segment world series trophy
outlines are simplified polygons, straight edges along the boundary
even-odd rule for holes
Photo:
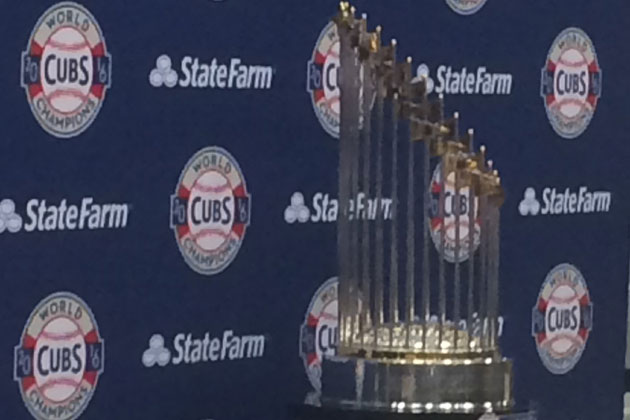
[[[502,356],[498,342],[499,300],[500,211],[504,198],[501,180],[483,146],[474,150],[472,129],[462,135],[458,130],[458,114],[445,116],[442,96],[429,100],[426,78],[412,76],[412,58],[399,62],[396,58],[396,40],[383,46],[381,28],[368,32],[366,15],[356,19],[354,8],[343,1],[335,20],[340,40],[339,71],[340,107],[338,252],[339,270],[339,320],[338,357],[324,360],[321,403],[325,407],[384,414],[407,413],[436,416],[468,415],[472,418],[513,415],[512,362]],[[391,196],[391,221],[379,216],[375,222],[361,216],[354,204],[360,191],[381,204],[384,197]],[[534,419],[533,412],[519,418]]]

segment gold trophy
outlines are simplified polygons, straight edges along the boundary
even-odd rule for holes
[[[335,21],[340,39],[340,106],[338,254],[339,268],[339,338],[337,360],[324,360],[321,406],[360,410],[415,413],[466,413],[490,416],[507,414],[513,409],[512,380],[512,362],[502,356],[498,341],[499,303],[499,253],[500,211],[504,198],[501,180],[483,146],[476,150],[473,145],[473,130],[460,135],[458,128],[458,115],[444,116],[443,98],[428,99],[426,79],[412,77],[412,60],[396,61],[396,40],[383,46],[381,28],[368,32],[366,15],[356,19],[354,8],[343,1]],[[391,221],[378,216],[375,222],[362,216],[355,202],[359,193],[375,198],[374,203],[382,203],[384,197],[391,197]]]

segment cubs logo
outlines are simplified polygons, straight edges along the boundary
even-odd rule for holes
[[[180,176],[175,193],[171,198],[171,225],[181,253],[188,265],[196,272],[206,275],[216,274],[226,269],[236,256],[243,241],[250,218],[250,199],[243,174],[235,158],[223,148],[212,146],[200,150],[189,160]]]
[[[337,75],[340,64],[339,54],[340,50],[340,42],[335,23],[331,22],[321,31],[311,58],[308,63],[307,78],[307,90],[310,94],[313,108],[324,130],[333,137],[339,138],[340,116],[340,91],[338,86]]]
[[[37,305],[31,314],[25,326],[20,343],[15,349],[15,379],[18,383],[23,400],[30,413],[38,420],[73,420],[78,418],[87,407],[94,393],[104,366],[104,341],[100,336],[96,321],[90,309],[82,299],[70,292],[59,292],[48,296]]]
[[[432,239],[437,250],[440,252],[442,223],[445,227],[444,250],[444,258],[451,263],[456,261],[455,251],[456,237],[456,214],[459,213],[459,254],[457,259],[460,263],[469,259],[470,248],[469,244],[471,237],[469,205],[473,205],[474,226],[473,235],[473,252],[477,249],[480,243],[481,226],[478,217],[478,198],[473,196],[473,203],[469,203],[469,186],[459,187],[459,202],[456,202],[455,185],[455,176],[454,172],[449,173],[444,184],[444,202],[445,213],[443,219],[439,212],[439,205],[442,173],[439,163],[435,168],[430,185],[431,197],[431,205],[429,215],[430,230]]]
[[[555,132],[560,136],[567,139],[574,139],[585,131],[591,120],[602,92],[602,74],[593,43],[585,32],[577,28],[567,28],[555,39],[548,54],[546,65],[542,70],[541,83],[541,93],[548,118]]]
[[[86,8],[74,2],[63,2],[50,7],[39,19],[29,39],[26,50],[22,53],[21,74],[21,84],[24,88],[33,114],[43,129],[55,137],[66,138],[77,136],[89,127],[96,117],[102,105],[111,82],[111,57],[108,53],[102,32],[96,20]]]
[[[324,356],[335,356],[337,352],[338,322],[338,280],[336,276],[327,280],[315,293],[310,303],[303,323],[300,330],[300,355],[303,360],[306,373],[314,389],[319,392],[321,391],[322,361]]]
[[[592,329],[593,317],[593,308],[585,279],[577,268],[569,264],[560,264],[552,269],[546,277],[539,294],[538,301],[532,312],[532,331],[540,358],[547,369],[553,374],[562,375],[572,370],[578,362],[585,348],[589,334]]]
[[[321,31],[310,61],[307,66],[307,91],[310,95],[313,108],[321,125],[328,134],[335,138],[339,138],[340,122],[340,91],[337,78],[340,65],[340,41],[335,23],[331,22]],[[361,127],[363,118],[363,110],[360,106],[359,124]],[[362,101],[363,95],[363,90],[361,87],[358,100]],[[372,95],[370,107],[373,106],[376,95]],[[361,67],[359,76],[363,80],[363,69]]]
[[[487,0],[446,0],[447,3],[452,10],[459,14],[464,15],[470,15],[475,13],[479,11],[485,4]]]

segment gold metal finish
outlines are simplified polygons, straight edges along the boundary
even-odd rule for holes
[[[413,78],[411,57],[397,61],[397,40],[382,45],[383,31],[379,25],[370,33],[366,14],[356,20],[354,7],[342,1],[335,20],[340,38],[340,68],[337,76],[341,93],[340,106],[339,215],[337,220],[339,255],[339,331],[338,354],[354,363],[354,395],[339,397],[347,404],[394,408],[398,411],[447,411],[470,412],[509,408],[512,404],[511,385],[511,361],[502,358],[498,341],[499,241],[500,208],[505,198],[499,173],[487,158],[485,145],[475,151],[472,128],[459,135],[459,112],[445,118],[443,96],[429,99],[426,76]],[[390,193],[392,198],[392,217],[388,225],[379,214],[374,223],[350,215],[357,196],[361,191],[381,202]]]

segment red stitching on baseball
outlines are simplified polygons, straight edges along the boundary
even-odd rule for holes
[[[214,235],[216,235],[221,237],[225,239],[229,239],[230,235],[229,233],[226,233],[219,229],[207,228],[205,228],[195,234],[191,234],[191,236],[195,241],[199,238],[208,237]]]
[[[89,48],[89,44],[85,40],[81,43],[77,43],[71,44],[61,42],[50,39],[46,42],[46,46],[50,46],[58,49],[64,51],[76,51],[85,48]]]
[[[65,333],[52,333],[44,331],[40,334],[40,338],[45,338],[49,340],[58,341],[62,341],[71,339],[82,335],[81,331],[77,330],[74,330],[76,331]]]
[[[62,378],[60,379],[52,379],[48,381],[47,381],[40,386],[38,386],[38,388],[42,393],[44,392],[51,387],[58,385],[64,385],[71,386],[75,388],[79,387],[80,383],[70,378]]]
[[[83,94],[79,89],[58,89],[45,96],[45,97],[49,102],[54,99],[64,96],[69,96],[74,97],[80,99],[83,103],[87,101],[89,95]]]
[[[566,67],[572,68],[576,68],[589,65],[588,64],[588,62],[584,56],[581,52],[574,48],[564,50],[558,58],[557,64],[560,64]],[[567,51],[576,51],[582,58],[582,60],[578,62],[570,62],[563,58],[563,57]]]
[[[196,181],[192,188],[193,190],[197,190],[201,192],[208,193],[221,193],[227,191],[231,191],[231,187],[230,186],[227,182],[219,186],[214,187],[214,186],[200,184]]]

